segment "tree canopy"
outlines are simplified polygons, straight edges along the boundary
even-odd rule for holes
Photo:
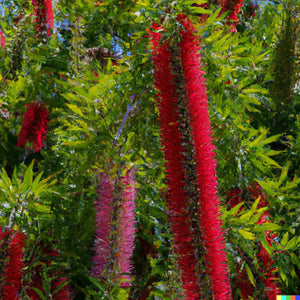
[[[255,299],[276,299],[276,295],[300,295],[300,196],[299,159],[300,151],[299,0],[256,2],[236,0],[163,1],[143,0],[73,0],[1,0],[0,32],[0,298],[5,300],[20,299]]]

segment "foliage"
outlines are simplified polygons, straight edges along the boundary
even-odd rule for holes
[[[25,271],[24,286],[30,285],[34,271],[43,266],[42,284],[54,296],[59,292],[51,290],[51,283],[66,277],[76,299],[127,299],[128,295],[133,299],[181,299],[182,295],[177,259],[169,226],[165,198],[166,184],[165,165],[158,121],[158,111],[148,30],[155,21],[167,30],[160,33],[174,49],[178,49],[182,26],[177,20],[178,15],[184,13],[192,20],[202,44],[202,64],[204,69],[217,164],[218,185],[234,299],[240,299],[241,292],[236,279],[245,269],[257,300],[264,289],[258,278],[262,275],[262,264],[257,258],[261,243],[274,262],[273,266],[278,269],[279,284],[282,294],[300,294],[300,234],[299,207],[300,99],[296,60],[299,55],[299,47],[292,33],[299,32],[297,3],[266,3],[254,9],[247,0],[239,12],[239,23],[234,32],[217,2],[198,1],[199,6],[194,5],[195,1],[111,0],[98,1],[68,0],[53,1],[54,27],[52,35],[37,35],[33,4],[24,0],[1,1],[1,30],[5,37],[5,49],[0,47],[0,201],[0,227],[26,233],[24,252]],[[98,171],[108,172],[116,181],[125,175],[126,167],[133,167],[136,171],[137,190],[136,201],[136,222],[133,281],[130,288],[124,288],[114,280],[116,270],[104,280],[91,277],[95,223]],[[39,152],[16,146],[26,108],[26,103],[43,102],[49,111],[48,136]],[[257,181],[267,195],[268,203],[265,207],[258,207],[259,197],[248,190]],[[227,193],[235,187],[241,190],[244,204],[230,207]],[[5,262],[7,242],[0,236],[0,261]],[[256,224],[266,210],[269,214],[269,223]],[[276,238],[269,244],[265,237],[266,231],[272,231]],[[203,282],[203,291],[210,291],[206,278]],[[24,299],[27,292],[25,288],[19,291]],[[48,254],[55,249],[59,252],[58,256]],[[0,268],[1,281],[4,269]],[[282,88],[285,79],[289,82]]]

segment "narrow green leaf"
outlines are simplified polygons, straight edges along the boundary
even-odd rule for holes
[[[75,106],[77,105],[69,104],[67,103],[66,105],[74,112],[82,117],[84,117],[83,113],[82,112],[79,107]]]
[[[294,250],[298,248],[300,243],[300,236],[298,236],[293,238],[289,241],[288,242],[285,248],[288,250]]]
[[[251,270],[248,265],[249,264],[245,264],[246,271],[249,279],[252,285],[255,287],[255,283],[254,276]]]
[[[281,241],[281,244],[284,246],[286,246],[288,241],[289,234],[290,233],[286,232],[283,237]]]
[[[280,186],[285,180],[287,178],[288,170],[290,166],[290,162],[289,160],[284,168],[283,166],[280,177],[278,181],[278,186]]]
[[[7,188],[8,190],[12,184],[11,180],[8,176],[6,171],[3,167],[2,169],[1,178],[2,179],[4,183]]]
[[[248,240],[252,240],[256,239],[256,236],[252,233],[248,231],[241,229],[238,230],[238,231],[244,238]]]
[[[261,153],[260,156],[260,158],[264,161],[267,166],[273,166],[279,169],[283,168],[277,163],[277,162],[266,155],[265,155]]]
[[[195,13],[202,14],[210,14],[213,12],[210,10],[206,9],[202,7],[190,7],[191,11]]]
[[[264,230],[277,231],[281,230],[283,228],[279,225],[274,223],[265,223],[261,225],[264,229]]]
[[[258,234],[258,236],[262,244],[262,245],[267,252],[268,252],[268,254],[272,256],[273,252],[272,254],[272,249],[266,239],[264,234]]]
[[[282,135],[283,134],[276,134],[278,135],[274,135],[265,139],[261,142],[261,145],[266,145],[274,142],[278,140]]]
[[[37,175],[33,181],[32,185],[31,186],[31,190],[34,194],[35,193],[35,189],[36,189],[40,182],[40,180],[44,172],[43,171],[41,172]]]
[[[27,188],[30,188],[32,183],[33,177],[33,168],[34,160],[32,160],[31,164],[28,166],[24,174],[23,185],[27,186]]]

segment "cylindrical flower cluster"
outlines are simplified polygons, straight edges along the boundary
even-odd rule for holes
[[[44,32],[46,29],[48,36],[51,36],[51,31],[53,28],[53,14],[52,1],[50,0],[32,0],[32,3],[35,9],[34,8],[34,13],[36,17],[35,23],[36,22],[37,24],[36,31],[40,33],[40,32]]]
[[[8,246],[7,253],[8,261],[5,270],[5,282],[3,288],[3,300],[16,300],[20,299],[20,294],[19,296],[20,289],[22,285],[22,280],[24,264],[23,259],[23,248],[25,244],[25,238],[26,238],[25,234],[17,232],[10,232],[10,240]]]
[[[17,147],[26,146],[28,141],[33,147],[34,151],[38,152],[43,147],[47,132],[49,119],[49,115],[48,111],[46,107],[43,103],[39,104],[37,100],[34,103],[25,105],[28,107],[23,118],[23,122],[18,138]]]
[[[114,198],[114,188],[113,183],[110,177],[104,173],[100,173],[98,183],[98,196],[96,200],[96,228],[95,235],[94,250],[95,254],[93,258],[93,266],[91,270],[91,276],[98,277],[102,276],[104,271],[107,270],[107,259],[110,254],[111,247],[110,242],[110,237],[112,217],[112,210]]]
[[[229,13],[227,17],[231,25],[235,26],[239,22],[238,13],[242,5],[243,0],[222,0],[221,4],[222,6],[222,12],[226,12],[228,11]]]
[[[171,73],[171,54],[168,43],[161,44],[161,33],[154,31],[151,34],[153,49],[153,61],[155,65],[155,84],[159,92],[158,96],[159,104],[159,122],[161,130],[162,142],[164,146],[163,150],[165,154],[168,190],[167,197],[167,204],[169,215],[169,220],[174,239],[174,248],[178,258],[178,263],[181,274],[181,280],[184,291],[185,299],[199,299],[200,288],[196,270],[196,255],[195,247],[192,243],[193,239],[191,220],[188,210],[190,204],[184,188],[184,183],[185,173],[183,169],[184,158],[183,154],[182,139],[179,127],[179,116],[176,95],[175,97],[176,88],[173,82],[173,77]],[[162,29],[154,24],[154,30]]]
[[[196,170],[198,178],[198,187],[200,195],[199,203],[200,209],[199,213],[204,245],[207,252],[206,257],[207,267],[210,278],[215,299],[230,299],[231,291],[228,274],[227,259],[225,249],[225,242],[221,226],[222,222],[220,218],[219,205],[219,199],[217,193],[216,162],[214,158],[215,154],[212,142],[211,129],[209,117],[205,80],[201,68],[199,51],[200,47],[197,37],[194,33],[195,29],[189,20],[184,16],[178,17],[185,29],[180,32],[182,39],[180,43],[182,67],[185,79],[186,95],[189,101],[192,135],[194,143],[195,153]]]
[[[5,49],[5,38],[3,33],[0,29],[0,44],[3,49],[4,51]]]
[[[119,278],[122,287],[129,287],[130,285],[131,278],[129,274],[131,273],[132,265],[131,259],[133,252],[134,248],[135,228],[135,202],[136,194],[134,173],[133,170],[128,170],[125,176],[122,178],[123,188],[121,196],[121,201],[119,217],[117,222],[118,226],[118,245],[119,251],[117,257],[117,265],[120,270],[120,274]]]

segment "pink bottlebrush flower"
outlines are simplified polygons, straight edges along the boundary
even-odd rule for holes
[[[133,253],[134,248],[135,230],[135,203],[136,193],[135,182],[135,178],[134,174],[132,170],[128,170],[125,176],[126,177],[122,177],[123,189],[121,197],[122,202],[120,209],[120,213],[117,224],[118,224],[118,240],[119,252],[117,256],[117,265],[120,269],[120,280],[126,280],[121,283],[121,287],[129,287],[130,285],[131,278],[129,274],[131,272],[132,266],[131,258]]]
[[[178,256],[178,262],[181,273],[181,280],[185,295],[185,299],[199,299],[200,287],[196,272],[196,263],[195,247],[192,243],[193,237],[191,223],[191,219],[188,210],[189,203],[187,195],[184,188],[184,180],[185,174],[182,165],[184,161],[182,139],[178,124],[178,120],[180,119],[178,111],[176,110],[177,102],[175,95],[176,88],[173,82],[173,77],[171,73],[171,54],[168,48],[168,43],[160,44],[161,40],[161,33],[154,31],[150,31],[153,49],[153,60],[155,67],[155,85],[159,92],[158,96],[159,100],[159,124],[160,124],[163,148],[165,154],[167,178],[168,189],[167,204],[170,217],[169,218],[172,233],[174,236],[174,246],[175,252]],[[161,28],[155,24],[152,29],[156,30]]]
[[[24,266],[23,257],[23,248],[25,244],[25,240],[26,236],[22,233],[15,232],[11,234],[11,239],[9,242],[7,252],[8,261],[5,270],[5,280],[3,288],[3,300],[16,300],[20,299],[19,291],[22,285],[22,275]]]
[[[36,22],[37,24],[36,31],[39,32],[47,31],[48,36],[51,36],[51,31],[53,28],[53,14],[52,1],[50,0],[32,0],[32,3],[35,8],[34,13],[36,17],[35,23]]]
[[[18,147],[25,146],[27,142],[31,143],[35,152],[40,151],[40,150],[44,144],[45,138],[46,140],[47,127],[49,120],[49,114],[47,109],[44,104],[40,104],[36,101],[31,104],[27,104],[28,108],[23,118],[23,122],[22,127],[18,136],[18,140],[17,145]]]
[[[107,257],[109,256],[111,248],[110,245],[110,238],[112,215],[112,209],[114,197],[113,191],[114,191],[113,183],[108,175],[101,173],[99,175],[98,191],[98,196],[96,200],[96,228],[95,235],[94,250],[95,254],[93,258],[93,266],[91,270],[91,275],[95,277],[100,277],[107,268]]]
[[[187,17],[183,16],[178,16],[185,29],[180,32],[182,39],[180,43],[182,66],[185,79],[186,94],[189,101],[192,134],[193,142],[194,140],[196,169],[198,180],[198,187],[200,195],[199,203],[200,209],[199,213],[201,226],[203,234],[204,246],[207,252],[206,255],[207,267],[211,282],[214,298],[223,300],[230,299],[231,295],[231,289],[228,274],[227,259],[225,249],[225,241],[223,236],[222,223],[219,210],[219,199],[217,193],[216,162],[214,158],[214,147],[212,143],[211,129],[208,110],[208,106],[205,80],[203,76],[204,72],[201,70],[200,55],[198,54],[200,47],[198,40],[194,33],[195,29]]]
[[[3,33],[0,29],[0,44],[2,47],[4,51],[5,49],[5,38]]]

